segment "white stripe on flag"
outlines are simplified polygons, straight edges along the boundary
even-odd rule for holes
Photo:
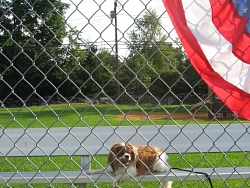
[[[250,65],[243,62],[238,59],[232,52],[232,47],[231,43],[226,40],[219,32],[214,25],[212,21],[212,15],[211,8],[210,4],[208,0],[197,0],[192,2],[186,0],[182,0],[183,6],[187,20],[187,24],[198,41],[207,59],[211,65],[215,72],[217,72],[223,79],[232,84],[238,88],[250,94]]]

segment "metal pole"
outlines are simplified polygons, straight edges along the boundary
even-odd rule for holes
[[[117,0],[115,0],[114,3],[114,7],[115,23],[115,48],[116,64],[116,78],[117,82],[116,80],[117,84],[117,99],[120,95],[120,91],[119,76],[119,66],[118,51],[118,44],[117,29],[117,10],[116,12],[117,4]],[[120,101],[118,98],[117,103],[120,103]]]

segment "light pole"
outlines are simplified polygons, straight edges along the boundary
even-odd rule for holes
[[[115,10],[111,11],[111,16],[112,20],[114,17],[115,21],[115,55],[116,59],[115,57],[116,61],[116,79],[117,85],[116,84],[117,88],[116,86],[117,92],[117,99],[120,95],[120,91],[119,76],[119,66],[118,51],[118,44],[117,29],[118,31],[117,26],[117,10],[116,12],[117,4],[117,0],[114,0],[114,9]],[[120,101],[118,98],[117,103],[121,102]]]

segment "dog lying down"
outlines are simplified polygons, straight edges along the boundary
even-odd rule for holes
[[[170,167],[168,163],[168,156],[161,149],[154,146],[134,146],[130,143],[126,143],[122,142],[123,143],[117,143],[111,147],[111,151],[108,156],[108,164],[111,165],[104,169],[94,170],[89,170],[85,172],[89,175],[96,174],[101,174],[106,172],[109,173],[114,172],[116,176],[115,178],[115,182],[113,183],[113,187],[118,187],[119,182],[124,181],[128,181],[132,177],[140,176],[149,172],[166,172],[170,170]],[[162,186],[166,188],[172,188],[172,181],[166,181],[162,182]]]

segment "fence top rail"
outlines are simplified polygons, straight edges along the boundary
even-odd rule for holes
[[[11,129],[2,129],[0,137],[0,156],[40,156],[63,155],[67,156],[78,155],[103,155],[109,153],[109,148],[116,142],[128,141],[136,145],[154,145],[164,149],[168,153],[185,153],[208,152],[224,152],[245,151],[249,151],[250,145],[250,125],[234,124],[229,125],[211,124],[209,125],[193,125],[179,126],[175,125],[157,126],[154,125],[144,126],[94,127],[84,127],[62,128],[31,128],[23,129],[19,128]]]

